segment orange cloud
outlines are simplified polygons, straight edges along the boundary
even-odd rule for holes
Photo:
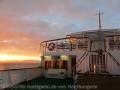
[[[39,53],[39,45],[40,41],[36,38],[35,38],[28,34],[17,32],[1,32],[0,35],[0,52],[3,53],[11,54],[14,55],[12,54],[25,55],[33,56],[37,55],[35,56],[39,55],[40,51]]]

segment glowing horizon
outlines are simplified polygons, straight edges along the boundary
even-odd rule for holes
[[[31,60],[41,61],[41,60],[40,56],[36,56],[22,55],[18,55],[12,54],[14,55],[10,54],[1,54],[0,52],[0,61],[18,61]]]

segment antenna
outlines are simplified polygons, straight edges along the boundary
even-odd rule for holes
[[[101,19],[101,15],[103,15],[103,13],[99,11],[99,13],[97,13],[97,14],[99,18],[99,29],[101,32],[102,28]]]

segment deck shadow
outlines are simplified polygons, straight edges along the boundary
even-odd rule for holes
[[[41,77],[33,80],[29,80],[31,81],[21,83],[10,88],[4,89],[7,90],[75,90],[70,86],[73,86],[73,79],[71,78],[61,79],[47,78]]]

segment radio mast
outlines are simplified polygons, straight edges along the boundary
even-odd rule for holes
[[[103,15],[103,13],[99,11],[99,13],[97,14],[99,18],[99,29],[101,32],[102,28],[101,19],[101,15]]]

